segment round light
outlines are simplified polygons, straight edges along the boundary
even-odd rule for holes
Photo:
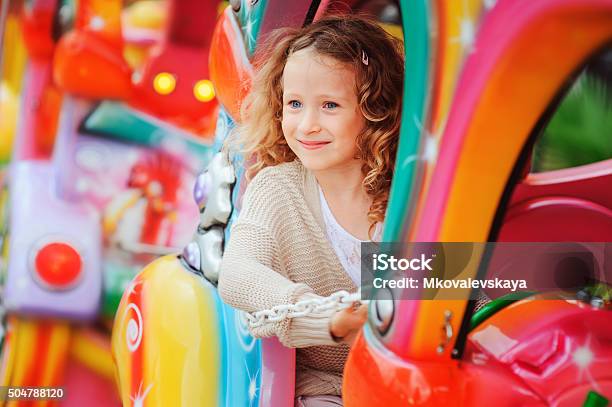
[[[165,72],[161,72],[156,75],[153,81],[154,90],[158,93],[162,95],[167,95],[173,92],[176,86],[176,78],[172,74]]]
[[[203,79],[197,82],[194,87],[194,95],[197,100],[203,102],[208,102],[212,100],[215,96],[214,86],[210,80]]]
[[[42,282],[53,288],[65,288],[76,282],[82,271],[82,260],[80,254],[73,247],[66,243],[55,242],[44,245],[36,254],[35,259],[35,272]]]

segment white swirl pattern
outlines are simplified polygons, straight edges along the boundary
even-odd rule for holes
[[[138,348],[141,342],[143,334],[143,322],[141,312],[138,307],[134,303],[130,303],[126,310],[126,317],[130,312],[130,310],[133,310],[133,313],[136,317],[136,321],[132,316],[127,323],[126,332],[126,340],[127,346],[130,352],[135,352]]]

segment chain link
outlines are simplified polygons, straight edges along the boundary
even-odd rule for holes
[[[275,306],[269,309],[258,311],[252,313],[242,312],[250,328],[255,328],[259,327],[286,319],[297,318],[306,316],[314,312],[320,312],[335,309],[339,310],[351,307],[356,303],[368,304],[368,300],[362,300],[360,290],[352,294],[343,290],[334,293],[330,296],[319,299],[312,299],[300,301],[294,304],[284,304]]]

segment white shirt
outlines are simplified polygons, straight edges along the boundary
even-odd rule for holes
[[[319,185],[319,191],[322,215],[325,224],[326,234],[329,241],[347,274],[358,287],[361,283],[361,242],[370,242],[369,240],[363,241],[350,234],[337,222],[327,203],[322,190]],[[377,223],[375,229],[374,236],[374,241],[380,241],[382,229],[381,224]]]

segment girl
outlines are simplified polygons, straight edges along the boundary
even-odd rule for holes
[[[225,303],[251,313],[278,305],[324,297],[340,290],[355,291],[360,279],[360,242],[370,240],[379,240],[387,204],[399,133],[403,71],[401,44],[377,25],[361,18],[347,16],[326,18],[302,29],[287,29],[276,33],[269,42],[274,47],[265,56],[243,108],[243,121],[234,144],[238,143],[249,158],[247,177],[251,180],[244,194],[243,205],[225,252],[219,280],[219,292]],[[329,310],[267,324],[250,330],[255,337],[277,336],[285,346],[296,348],[296,406],[341,406],[342,372],[350,346],[367,316],[367,308],[362,305],[341,311]]]

